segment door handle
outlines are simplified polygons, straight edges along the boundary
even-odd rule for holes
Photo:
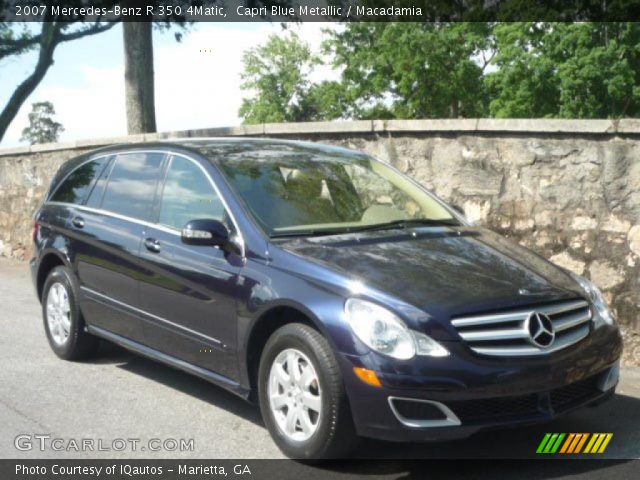
[[[160,242],[158,240],[151,238],[147,238],[144,242],[145,247],[150,251],[156,253],[160,252],[161,248],[160,246]]]
[[[76,227],[80,229],[81,229],[85,226],[85,222],[83,218],[78,216],[72,219],[72,224]]]

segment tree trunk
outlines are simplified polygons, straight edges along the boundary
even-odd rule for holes
[[[60,28],[59,24],[55,22],[43,22],[40,43],[40,50],[37,64],[32,74],[23,81],[16,89],[9,99],[4,109],[0,114],[0,141],[3,138],[9,126],[19,111],[22,105],[35,89],[44,77],[49,68],[53,63],[53,54],[59,40]]]
[[[450,118],[458,118],[459,114],[459,103],[458,99],[454,99],[451,104],[450,109]]]
[[[152,32],[152,22],[123,22],[123,30],[125,65],[125,94],[127,125],[128,134],[151,133],[156,132],[154,84]]]

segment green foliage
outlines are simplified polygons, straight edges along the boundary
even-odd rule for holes
[[[241,115],[247,123],[285,121],[328,120],[338,118],[370,119],[403,118],[509,117],[532,118],[611,118],[640,116],[640,23],[564,23],[520,22],[516,23],[349,23],[341,29],[325,31],[324,52],[341,76],[340,81],[310,82],[309,73],[321,62],[297,36],[272,37],[267,45],[253,49],[245,55],[244,88],[253,91],[253,96],[242,103]]]
[[[29,43],[30,35],[28,29],[24,24],[20,24],[5,22],[0,22],[0,60],[10,55],[24,53],[32,47]]]
[[[540,47],[547,44],[547,33],[542,25],[531,23],[515,23],[495,26],[494,32],[497,53],[493,61],[498,70],[487,75],[486,82],[490,97],[490,115],[498,117],[544,117],[553,116],[559,105],[559,92],[554,87],[555,62],[547,55],[541,54]]]
[[[334,66],[343,68],[343,82],[349,96],[356,100],[352,116],[369,118],[373,112],[381,112],[393,117],[404,118],[453,117],[465,116],[470,117],[485,115],[486,105],[483,83],[483,66],[473,59],[489,47],[489,26],[485,23],[354,23],[347,26],[342,32],[334,33],[324,46],[334,56]]]
[[[497,70],[486,77],[490,100],[490,115],[499,117],[619,118],[625,116],[639,116],[640,107],[640,23],[510,23],[497,25],[494,32],[498,52],[494,60]]]
[[[23,129],[22,134],[21,141],[27,141],[32,145],[46,143],[57,142],[59,138],[59,134],[64,131],[64,127],[53,119],[55,113],[55,109],[50,101],[32,103],[32,111],[28,114],[29,122],[29,126]]]
[[[319,63],[319,59],[313,55],[308,45],[300,40],[297,35],[292,33],[287,36],[272,35],[265,44],[248,50],[243,56],[244,70],[241,76],[243,82],[240,88],[253,94],[243,100],[239,113],[247,124],[269,122],[292,122],[306,120],[309,116],[308,98],[311,85],[308,77],[312,67]]]

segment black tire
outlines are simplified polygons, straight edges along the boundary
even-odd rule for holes
[[[290,323],[275,331],[267,341],[261,357],[258,375],[258,384],[260,407],[263,419],[273,439],[280,449],[290,458],[305,460],[333,458],[345,456],[357,445],[357,439],[340,369],[333,352],[326,339],[318,332],[309,326],[298,323]],[[268,382],[272,365],[279,353],[287,349],[297,349],[306,355],[311,362],[317,374],[320,385],[321,408],[323,413],[319,416],[317,429],[309,439],[302,441],[295,441],[289,438],[280,429],[270,408]]]
[[[86,358],[94,354],[98,348],[100,340],[84,331],[85,325],[77,301],[77,292],[71,272],[65,267],[60,266],[53,269],[47,277],[44,284],[42,296],[42,305],[43,319],[45,332],[51,348],[58,357],[67,360],[78,360]],[[63,286],[66,292],[68,298],[70,309],[70,325],[68,337],[61,344],[55,341],[50,330],[47,313],[47,301],[51,288],[54,284],[59,284]]]

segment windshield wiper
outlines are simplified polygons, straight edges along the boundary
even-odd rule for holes
[[[284,238],[303,237],[324,236],[345,234],[352,233],[356,230],[350,226],[349,228],[337,229],[328,229],[310,230],[283,232],[277,232],[270,234],[270,238]]]
[[[277,232],[270,235],[271,238],[302,237],[338,235],[367,231],[386,230],[390,229],[407,228],[414,226],[460,226],[461,224],[456,219],[404,219],[378,224],[346,227],[341,229],[323,229],[285,232]]]
[[[369,225],[361,227],[357,227],[357,231],[370,231],[403,228],[407,228],[417,226],[460,226],[460,221],[453,219],[407,219],[397,220],[380,224]]]

